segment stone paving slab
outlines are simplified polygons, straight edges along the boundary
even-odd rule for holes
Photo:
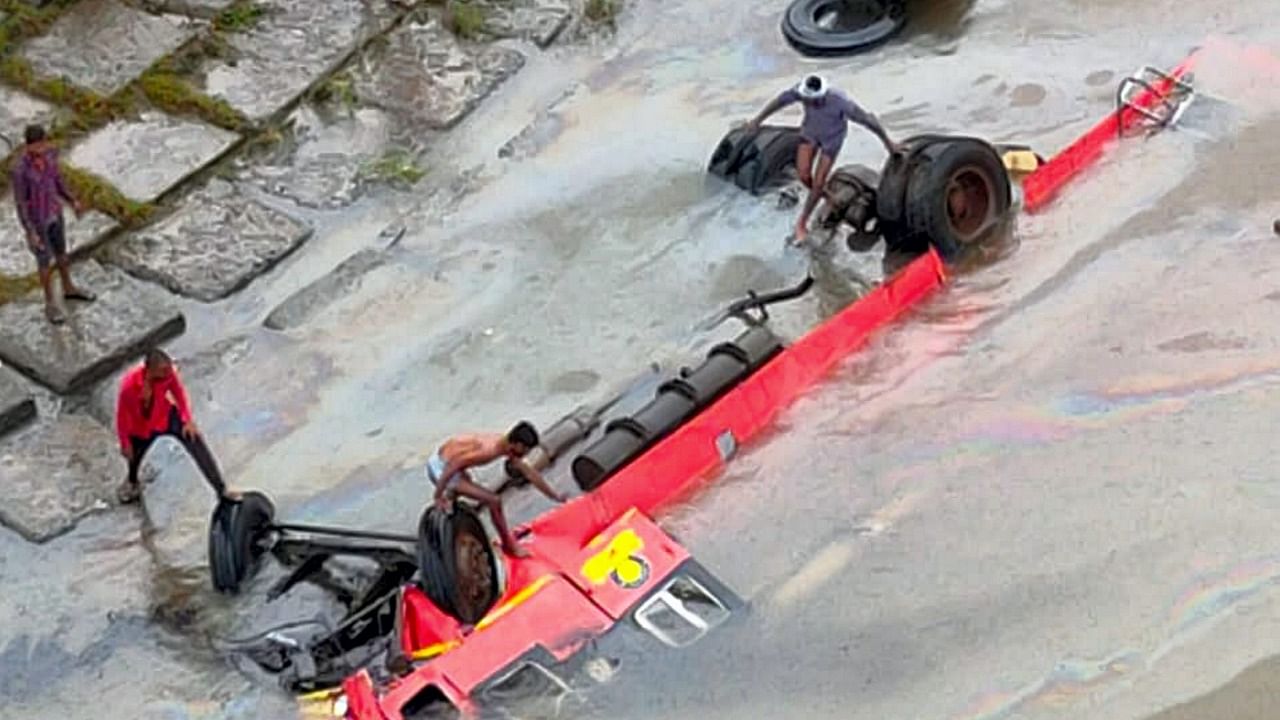
[[[93,260],[73,266],[73,279],[98,294],[97,303],[67,303],[68,321],[62,326],[52,325],[44,318],[42,292],[36,290],[20,299],[0,306],[0,359],[58,393],[66,394],[83,390],[141,353],[146,347],[183,333],[186,319],[163,291],[134,279],[114,268],[105,268]]]
[[[362,196],[365,188],[359,173],[368,163],[384,154],[391,145],[392,118],[376,108],[361,107],[351,112],[320,113],[311,105],[303,104],[288,116],[289,141],[278,145],[272,156],[244,163],[239,178],[258,187],[265,193],[287,199],[300,206],[318,209],[335,209],[347,206]]]
[[[264,321],[264,326],[273,330],[287,330],[301,326],[352,290],[364,276],[385,264],[388,256],[382,249],[365,248],[346,259],[333,270],[290,296],[273,309]]]
[[[41,423],[0,439],[0,518],[0,522],[34,543],[45,542],[70,530],[84,517],[95,510],[106,509],[113,500],[115,485],[122,479],[125,468],[112,432],[87,415],[68,414],[48,423]]]
[[[23,277],[36,273],[38,268],[34,257],[26,247],[23,230],[17,217],[11,193],[6,193],[0,200],[0,277]],[[73,254],[83,254],[100,244],[117,226],[113,218],[92,209],[79,219],[69,208],[64,210],[64,219],[69,251]]]
[[[356,72],[356,94],[364,102],[372,104],[405,121],[413,129],[443,130],[453,127],[506,79],[523,67],[525,58],[514,50],[496,47],[464,47],[446,30],[433,20],[423,23],[407,23],[389,35],[387,48],[372,55]]]
[[[66,77],[75,84],[103,95],[112,95],[139,76],[156,61],[174,51],[194,35],[197,29],[193,24],[170,16],[156,16],[112,0],[82,0],[66,10],[46,33],[24,44],[20,52],[38,74],[51,78]]]
[[[205,91],[212,96],[222,98],[251,120],[264,120],[294,102],[315,82],[332,71],[368,37],[387,28],[394,18],[390,5],[380,0],[370,3],[352,0],[317,3],[306,0],[277,0],[267,4],[269,12],[259,25],[248,32],[231,35],[228,40],[237,57],[232,61],[223,59],[212,61],[205,68]]]
[[[116,121],[92,133],[88,138],[74,146],[67,158],[72,165],[92,173],[111,183],[129,198],[141,202],[150,202],[220,157],[238,141],[239,136],[232,132],[189,119],[176,119],[159,113],[147,112],[134,121]]]
[[[0,367],[0,437],[12,432],[34,419],[37,412],[33,396],[15,372],[5,367]]]
[[[161,223],[130,235],[108,248],[106,258],[136,277],[156,282],[179,294],[210,302],[226,297],[271,268],[311,236],[312,230],[309,226],[247,197],[231,183],[215,179],[208,187],[187,197],[183,207]]]
[[[567,26],[572,18],[572,12],[567,3],[560,0],[490,0],[485,23],[485,30],[496,37],[526,39],[544,49],[554,42]]]
[[[145,7],[161,12],[178,14],[205,19],[213,18],[236,2],[236,0],[144,0]]]
[[[16,90],[0,85],[0,130],[15,146],[22,143],[22,133],[25,126],[34,123],[49,125],[58,111],[53,105]],[[0,141],[0,152],[7,153],[11,148]]]

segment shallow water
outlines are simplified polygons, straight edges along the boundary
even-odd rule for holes
[[[690,650],[628,666],[587,712],[616,717],[1135,718],[1206,690],[1274,651],[1277,493],[1267,468],[1280,356],[1276,341],[1275,169],[1280,97],[1221,50],[1198,73],[1206,97],[1178,131],[1127,141],[1045,213],[1021,219],[999,261],[974,268],[788,412],[770,437],[740,458],[712,488],[663,520],[703,562],[752,604],[747,616]],[[949,131],[1030,144],[1048,156],[1110,110],[1115,82],[1140,64],[1173,65],[1211,32],[1280,49],[1269,3],[1041,2],[1006,0],[933,4],[902,40],[865,56],[821,63],[797,58],[776,32],[781,2],[713,0],[632,8],[614,45],[540,55],[432,156],[434,196],[416,199],[374,194],[337,213],[316,212],[318,237],[245,296],[217,305],[216,333],[184,337],[179,350],[233,336],[196,398],[204,428],[238,485],[267,490],[290,519],[410,529],[428,492],[417,465],[451,431],[505,427],[519,415],[545,423],[655,361],[676,362],[700,343],[690,328],[742,291],[792,284],[811,260],[782,244],[793,215],[705,177],[702,165],[721,134],[807,70],[818,67],[882,117],[893,135]],[[287,718],[286,699],[239,674],[211,642],[323,606],[313,593],[262,610],[263,577],[244,600],[213,597],[202,568],[209,498],[183,459],[175,457],[148,495],[144,522],[131,510],[94,518],[72,534],[37,549],[0,535],[0,697],[15,714],[75,718]],[[394,259],[305,326],[277,335],[256,324],[279,301],[375,238],[389,222],[409,228]],[[833,280],[812,297],[774,311],[778,331],[795,336],[830,312],[850,288]],[[841,161],[880,164],[876,140],[853,133]],[[838,255],[829,277],[876,276],[878,262]],[[519,134],[521,152],[499,159],[498,148]]]

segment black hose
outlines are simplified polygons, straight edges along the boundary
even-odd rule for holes
[[[747,297],[734,302],[719,313],[697,327],[698,331],[708,331],[731,317],[738,317],[750,323],[758,324],[769,319],[765,307],[774,304],[795,299],[806,293],[814,283],[813,275],[806,275],[805,279],[795,286],[767,293],[761,294],[751,291]],[[758,310],[762,313],[759,319],[747,317],[746,313],[750,310]]]

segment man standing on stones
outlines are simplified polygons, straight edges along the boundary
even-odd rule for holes
[[[64,200],[72,205],[78,218],[84,212],[84,205],[72,196],[66,186],[59,168],[57,148],[46,140],[44,129],[36,124],[25,128],[25,149],[15,163],[11,178],[17,215],[25,232],[27,246],[36,259],[45,299],[47,320],[55,324],[62,324],[66,319],[52,293],[50,264],[56,264],[61,277],[61,286],[64,299],[91,302],[96,298],[91,292],[77,287],[70,278],[62,206]]]
[[[126,373],[121,382],[117,405],[116,424],[121,450],[128,464],[128,476],[116,493],[121,504],[135,503],[141,493],[138,477],[138,470],[147,451],[156,440],[167,435],[180,441],[204,476],[221,498],[234,498],[235,494],[226,487],[215,459],[193,421],[188,396],[171,358],[158,348],[147,352],[145,360]]]

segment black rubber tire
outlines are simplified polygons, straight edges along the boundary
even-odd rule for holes
[[[926,134],[907,138],[900,143],[901,152],[891,155],[886,161],[879,175],[876,202],[877,215],[883,224],[891,225],[905,220],[906,191],[910,175],[920,163],[926,161],[933,148],[941,143],[951,140],[949,136],[937,134]]]
[[[870,49],[887,41],[900,32],[906,22],[905,0],[794,0],[783,15],[782,32],[789,43],[802,54],[821,57],[847,55]],[[833,6],[839,6],[846,2],[856,2],[869,5],[879,5],[878,12],[870,7],[867,16],[874,19],[860,27],[832,31],[821,26],[817,18]]]
[[[244,583],[256,569],[263,553],[262,538],[275,520],[275,508],[266,496],[257,492],[246,492],[237,500],[220,500],[212,514],[209,532],[209,562],[214,589],[220,593],[237,594]]]
[[[762,126],[756,134],[749,133],[745,127],[734,128],[728,132],[716,147],[708,164],[708,173],[734,182],[745,189],[754,193],[780,179],[789,164],[794,165],[795,152],[801,142],[798,128],[783,126]]]
[[[720,177],[730,177],[735,174],[740,164],[741,155],[748,145],[746,127],[738,127],[730,130],[717,145],[708,163],[707,172]]]
[[[755,143],[757,150],[741,163],[735,175],[735,185],[757,196],[761,191],[777,185],[795,165],[797,152],[802,140],[798,132],[774,132],[771,137],[763,137]]]
[[[467,624],[474,624],[483,618],[500,597],[498,556],[494,551],[480,520],[474,513],[455,502],[451,514],[432,506],[421,515],[416,551],[424,592],[444,612]],[[492,582],[480,602],[469,602],[462,595],[462,587],[458,580],[457,547],[464,535],[478,542],[486,557]]]
[[[892,253],[918,255],[928,250],[928,238],[912,232],[903,222],[887,223],[881,221],[880,232],[885,242],[886,253]]]
[[[911,233],[927,237],[945,260],[954,260],[963,248],[980,240],[1010,209],[1012,198],[1011,183],[1001,158],[992,146],[980,140],[960,137],[949,140],[943,145],[934,147],[930,159],[915,168],[908,181],[906,211],[906,226]],[[968,195],[971,215],[956,220],[949,210],[950,195],[953,190]]]

